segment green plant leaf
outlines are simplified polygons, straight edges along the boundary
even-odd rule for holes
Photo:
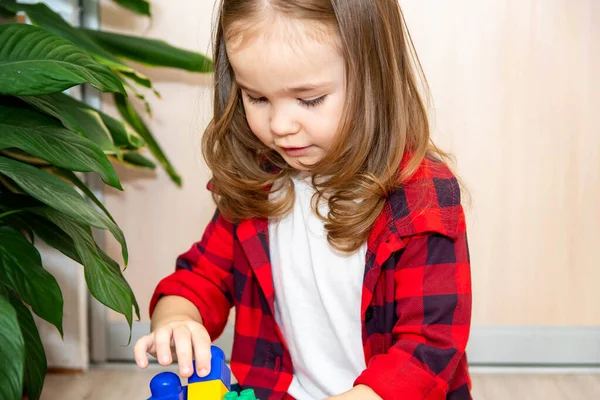
[[[151,66],[171,67],[194,72],[207,73],[212,72],[213,69],[212,60],[206,56],[202,54],[177,48],[161,40],[157,40],[102,31],[83,29],[87,34],[91,38],[98,44],[107,50],[118,56]]]
[[[11,20],[15,18],[16,17],[16,13],[12,11],[7,9],[0,4],[0,18],[6,19],[7,20]]]
[[[80,172],[97,172],[104,182],[118,189],[122,190],[118,177],[106,155],[91,141],[65,128],[57,121],[37,112],[25,109],[0,106],[0,149],[17,148],[42,159],[56,166]]]
[[[131,301],[136,317],[139,322],[140,318],[140,314],[139,305],[131,288],[121,271],[119,264],[109,256],[103,250],[97,246],[96,249],[102,260],[117,280],[122,281],[119,285],[127,288],[122,290],[130,293]],[[118,310],[114,310],[122,314],[126,315],[126,314]],[[128,340],[129,345],[131,338],[131,333]],[[110,288],[110,285],[105,285],[109,288]],[[130,328],[131,330],[131,323]]]
[[[32,210],[35,215],[42,216],[62,230],[71,238],[80,262],[85,268],[86,282],[91,294],[103,304],[125,316],[130,327],[132,323],[132,305],[139,320],[139,307],[132,290],[122,274],[118,264],[99,249],[93,238],[90,228],[48,207]],[[31,228],[37,233],[36,225],[32,223]],[[41,240],[46,241],[45,237],[40,235]]]
[[[122,161],[126,164],[131,166],[144,168],[151,169],[155,169],[157,164],[148,159],[138,152],[128,152],[124,154]]]
[[[27,235],[26,239],[33,245],[35,246],[35,238],[33,230],[19,219],[19,216],[11,214],[10,216],[4,217],[3,224],[12,227],[16,230],[24,234],[26,233]],[[2,205],[0,202],[0,210],[2,209]],[[24,197],[30,198],[28,195]],[[21,210],[19,214],[23,212],[23,210]],[[0,195],[0,199],[1,197],[4,195]]]
[[[126,242],[123,233],[119,227],[105,215],[98,212],[89,204],[68,184],[51,174],[24,163],[0,156],[0,173],[9,177],[26,193],[49,206],[70,216],[79,221],[101,229],[108,229],[121,244],[124,263],[127,265],[128,259],[128,254]]]
[[[62,293],[54,276],[42,268],[41,258],[37,249],[22,236],[19,232],[8,226],[0,226],[0,281],[6,286],[18,293],[21,298],[31,306],[33,310],[38,316],[54,325],[62,335],[63,300]]]
[[[13,159],[33,165],[39,168],[49,168],[52,164],[38,157],[32,155],[22,150],[15,148],[0,150],[0,154]]]
[[[110,132],[99,113],[99,112],[63,93],[58,93],[54,94],[41,96],[23,96],[19,98],[45,114],[52,116],[60,120],[65,127],[86,137],[96,144],[105,154],[117,156],[119,158],[122,156],[121,151],[115,146]]]
[[[138,113],[130,102],[129,99],[122,95],[115,95],[114,97],[115,103],[121,115],[130,125],[145,141],[149,149],[171,178],[178,186],[181,186],[181,178],[177,173],[164,153],[160,146],[156,141]]]
[[[121,72],[120,70],[119,74],[126,78],[128,78],[132,80],[139,85],[146,88],[153,88],[152,83],[150,79],[146,77],[141,77],[133,73],[129,72]],[[160,97],[157,91],[155,93]]]
[[[42,2],[32,4],[18,3],[6,7],[12,10],[25,12],[33,24],[64,38],[82,48],[86,51],[100,55],[110,59],[114,59],[118,61],[118,59],[98,46],[90,39],[85,35],[79,35],[75,29],[57,13]]]
[[[17,96],[4,95],[0,94],[0,106],[15,107],[33,109],[31,106],[23,101]]]
[[[25,210],[20,209],[17,209],[13,210],[9,210],[5,212],[0,213],[0,220],[14,214],[17,214],[24,211]]]
[[[77,115],[71,115],[73,112],[70,107],[66,107],[67,103],[78,109],[88,109],[99,115],[104,125],[110,134],[112,141],[117,148],[128,150],[135,150],[145,146],[145,142],[141,139],[137,133],[127,127],[126,124],[94,108],[63,93],[57,93],[45,96],[24,96],[18,97],[4,96],[0,96],[0,106],[18,107],[32,107],[48,115],[60,120],[65,127],[76,132],[83,134],[84,130],[78,120]]]
[[[129,285],[125,279],[117,262],[112,259],[98,247],[94,240],[90,229],[69,217],[46,206],[27,196],[10,194],[2,194],[0,198],[0,210],[13,208],[20,204],[28,207],[28,212],[24,214],[14,215],[8,218],[9,223],[19,227],[25,226],[33,230],[38,237],[47,244],[80,264],[84,266],[89,289],[93,296],[103,304],[127,317],[127,313],[131,314],[132,304],[138,320],[140,316],[139,306]],[[122,297],[115,300],[115,296]],[[116,292],[110,292],[114,288]]]
[[[110,132],[116,146],[126,150],[136,150],[145,146],[146,144],[140,136],[121,121],[99,111],[100,116]]]
[[[47,361],[45,353],[37,327],[30,311],[17,296],[11,293],[10,296],[10,302],[16,311],[19,324],[24,341],[24,391],[27,395],[29,400],[39,400],[42,390],[45,377],[47,370]]]
[[[150,9],[150,2],[143,0],[112,0],[123,7],[142,15],[151,16]]]
[[[18,207],[23,207],[24,214],[16,215],[12,215],[6,218],[6,222],[17,230],[28,229],[40,238],[50,246],[58,250],[65,255],[82,265],[82,261],[76,251],[72,240],[67,234],[54,224],[46,219],[33,213],[37,209],[41,209],[48,206],[29,196],[10,193],[4,193],[0,195],[0,211],[9,210]]]
[[[122,81],[123,85],[128,89],[139,99],[145,103],[146,109],[148,114],[151,115],[150,105],[143,94],[139,92],[135,86],[129,82],[132,81],[143,87],[147,88],[152,90],[155,95],[159,98],[161,97],[160,93],[155,89],[153,88],[151,80],[147,78],[142,78],[133,74],[125,72],[120,72],[118,73]]]
[[[118,63],[113,60],[110,60],[98,57],[95,57],[98,61],[118,72],[123,83],[123,79],[126,77],[147,88],[152,89],[157,96],[160,97],[159,93],[153,88],[151,80],[147,76],[119,61]]]
[[[21,229],[26,228],[30,230],[49,246],[54,248],[78,263],[83,265],[81,259],[77,253],[72,239],[63,231],[54,224],[47,220],[39,216],[32,213],[28,213],[21,215],[13,215],[6,219],[8,225],[17,229]],[[18,195],[13,195],[15,199],[24,198],[32,199],[28,196]],[[0,205],[6,201],[6,195],[0,195]],[[39,208],[44,207],[42,204]]]
[[[0,344],[0,364],[3,368],[0,368],[0,399],[6,400],[21,399],[22,395],[24,360],[24,341],[18,324],[17,313],[6,297],[7,293],[0,283]]]
[[[19,3],[6,7],[14,11],[24,11],[33,23],[70,41],[80,47],[98,61],[114,70],[136,74],[140,79],[147,78],[142,74],[125,64],[118,58],[98,45],[84,33],[73,27],[69,24],[58,14],[51,9],[44,3],[28,4]]]
[[[128,92],[128,96],[130,99],[132,94],[141,101],[145,108],[146,113],[150,116],[152,116],[152,112],[150,104],[146,99],[145,95],[139,92],[135,86],[130,83],[130,79],[124,75],[120,74],[123,84],[126,88]]]
[[[11,102],[7,101],[0,103],[0,106],[15,107],[22,107],[22,103],[33,110],[37,110],[49,116],[56,118],[62,123],[64,127],[75,132],[79,133],[84,137],[83,129],[75,116],[71,115],[70,110],[64,110],[61,106],[55,103],[60,103],[60,99],[59,96],[67,96],[62,93],[56,93],[56,94],[32,96],[5,97],[14,101]]]
[[[83,83],[89,83],[100,91],[126,93],[120,80],[109,68],[96,62],[86,53],[82,51],[70,42],[52,33],[34,26],[23,24],[6,24],[0,26],[0,88],[0,93],[15,95],[38,95],[58,92]]]
[[[98,207],[114,222],[116,223],[112,216],[102,203],[98,199],[91,190],[87,187],[85,183],[80,180],[78,176],[71,171],[57,168],[53,170],[54,174],[69,180],[78,188]]]

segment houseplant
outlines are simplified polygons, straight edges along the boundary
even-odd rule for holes
[[[139,310],[134,294],[122,274],[121,265],[103,252],[92,236],[92,228],[106,229],[118,240],[122,248],[123,266],[127,265],[127,244],[122,232],[110,214],[83,181],[80,172],[98,173],[104,183],[118,189],[123,189],[111,162],[120,162],[144,168],[156,168],[154,163],[140,152],[146,148],[177,185],[181,184],[180,178],[134,106],[133,101],[145,101],[139,87],[154,91],[151,80],[122,60],[127,59],[153,66],[165,66],[208,74],[212,69],[211,60],[201,54],[178,49],[162,41],[79,28],[70,25],[44,3],[24,4],[17,1],[0,0],[0,16],[6,23],[0,24],[0,161],[0,363],[0,399],[19,399],[24,393],[32,400],[40,397],[47,366],[46,357],[31,312],[54,325],[62,335],[63,303],[61,292],[54,277],[44,269],[34,241],[39,239],[83,265],[87,285],[91,294],[103,304],[124,316],[131,327],[134,311],[139,319]],[[70,96],[63,91],[79,85],[89,85],[100,91],[112,94],[122,119],[114,118]],[[113,0],[118,4],[150,17],[149,3],[143,0]],[[16,23],[16,15],[26,15],[32,24]]]

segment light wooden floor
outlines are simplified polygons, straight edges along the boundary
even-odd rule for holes
[[[513,374],[483,373],[473,372],[473,379],[474,386],[473,393],[474,400],[600,400],[600,374]],[[139,370],[133,366],[127,365],[110,365],[101,367],[94,367],[86,374],[51,374],[47,376],[41,400],[146,400],[149,396],[148,385],[152,377],[159,371],[166,370],[152,367],[145,371]]]

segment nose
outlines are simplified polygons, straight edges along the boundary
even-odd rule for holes
[[[277,136],[286,136],[294,134],[298,132],[300,124],[295,120],[290,112],[285,110],[285,108],[278,109],[274,109],[270,116],[270,128],[272,133]]]

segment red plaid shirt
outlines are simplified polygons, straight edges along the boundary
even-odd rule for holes
[[[361,306],[363,346],[367,367],[354,383],[368,385],[384,399],[443,399],[462,400],[471,399],[470,390],[471,385],[465,351],[470,329],[471,309],[471,291],[470,268],[465,222],[457,180],[444,164],[426,159],[417,173],[391,194],[369,235]],[[225,220],[217,211],[206,229],[202,239],[177,259],[176,271],[159,282],[150,305],[151,314],[160,296],[168,295],[184,296],[198,307],[207,330],[214,341],[223,331],[231,308],[236,310],[235,334],[231,362],[232,371],[243,388],[254,388],[259,399],[291,399],[286,392],[294,376],[292,361],[274,317],[274,290],[269,254],[268,219],[252,219],[233,224]]]

